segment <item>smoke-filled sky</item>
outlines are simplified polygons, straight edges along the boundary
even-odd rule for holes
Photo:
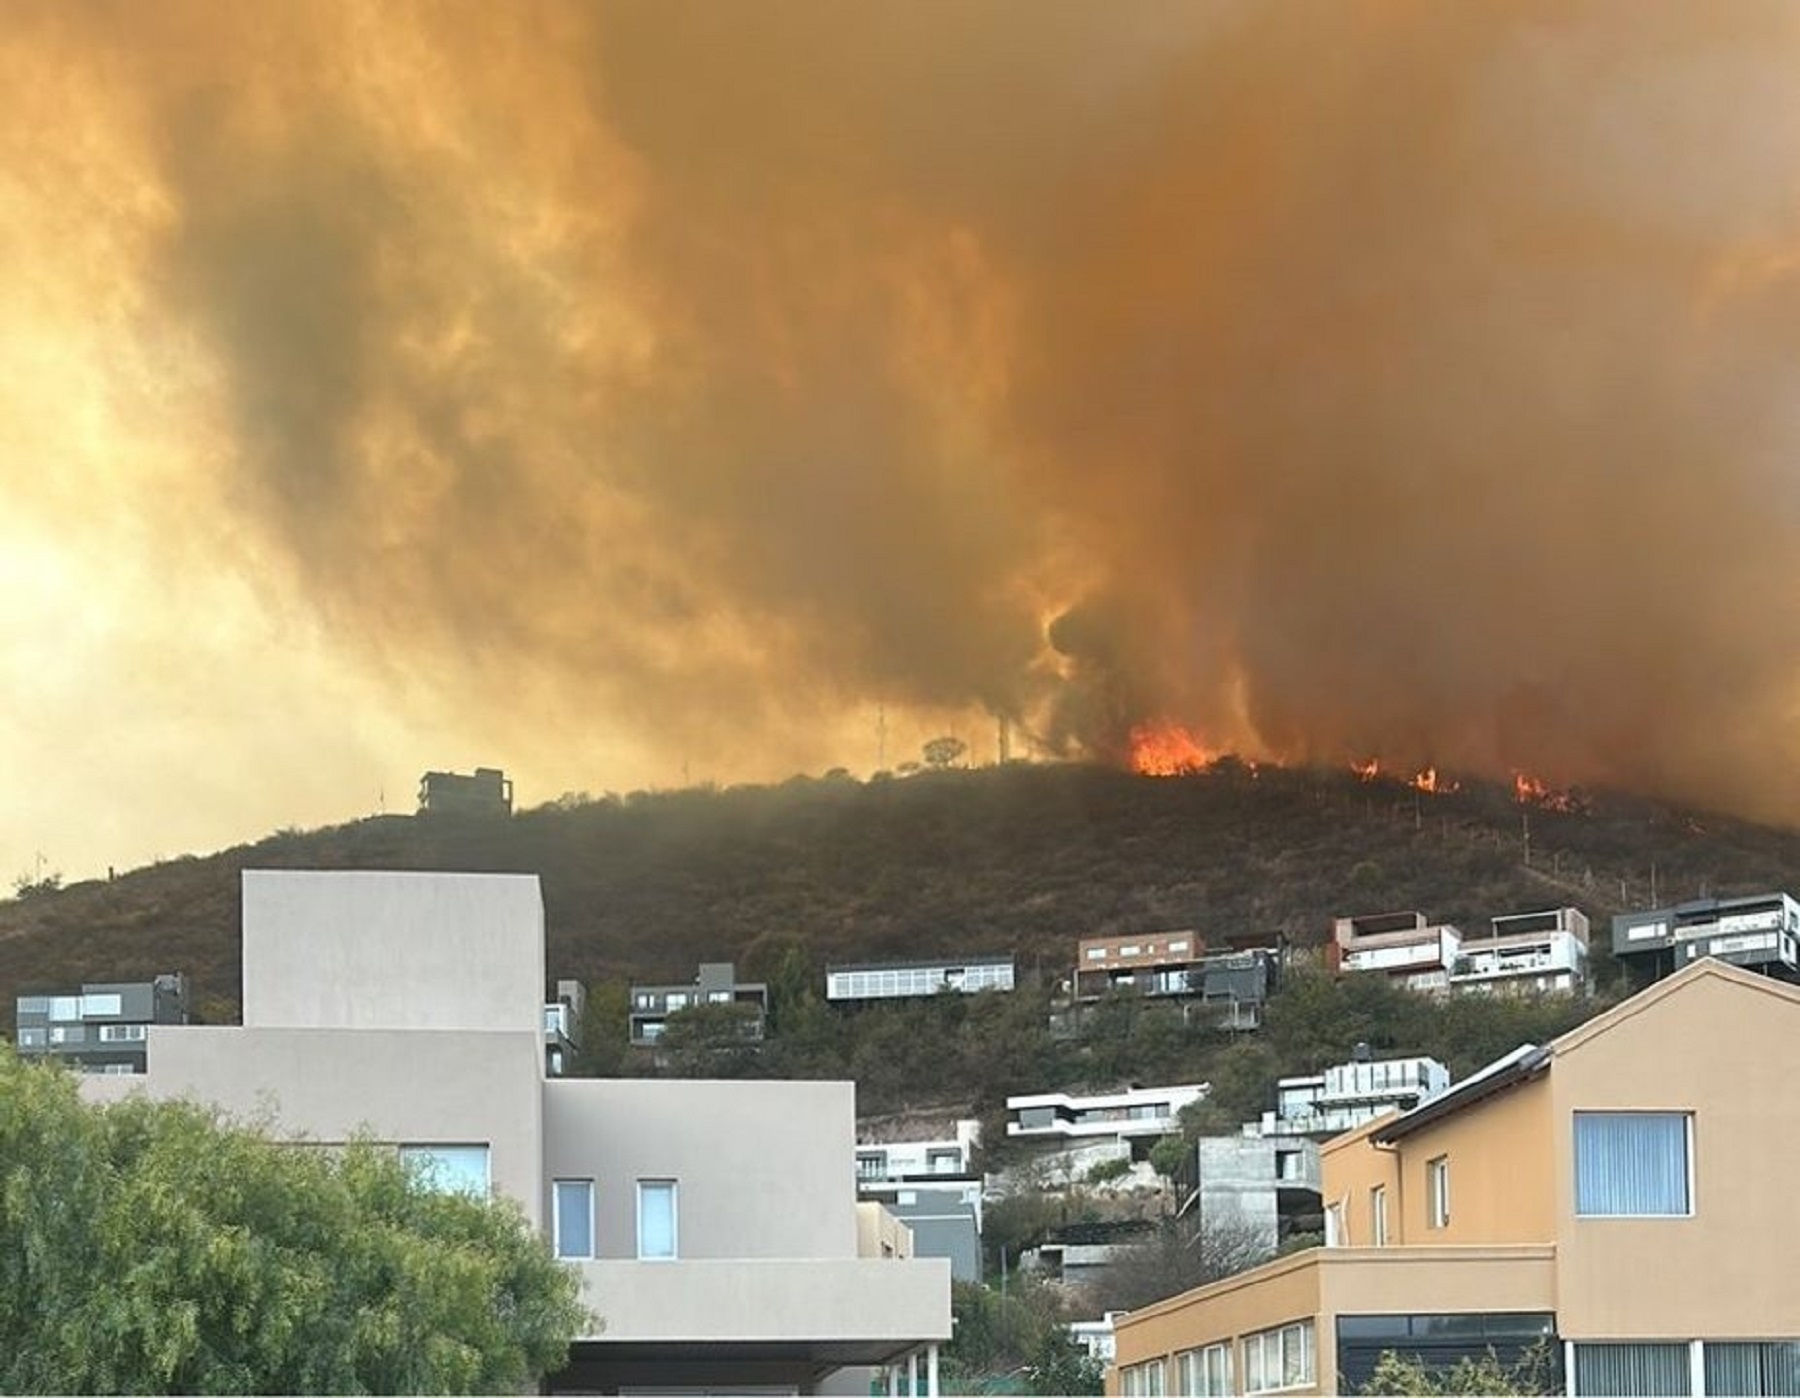
[[[78,874],[411,803],[420,770],[505,765],[529,804],[562,793],[894,764],[943,731],[990,759],[1003,715],[1019,751],[1116,757],[1134,723],[1176,721],[1249,756],[1340,763],[1353,757],[1629,788],[1794,821],[1800,805],[1800,6],[1766,3],[1201,0],[1129,6],[1052,0],[483,3],[0,0],[0,667],[10,704],[0,740],[0,871]]]

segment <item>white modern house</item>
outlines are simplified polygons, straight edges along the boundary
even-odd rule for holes
[[[243,874],[243,1025],[149,1027],[147,1075],[82,1079],[84,1096],[109,1101],[133,1091],[187,1097],[274,1121],[277,1132],[326,1144],[372,1135],[453,1186],[509,1194],[581,1278],[585,1302],[598,1319],[549,1389],[594,1392],[866,1393],[881,1369],[889,1392],[936,1392],[937,1346],[951,1335],[949,1263],[909,1258],[904,1228],[858,1202],[847,1160],[855,1144],[853,1083],[580,1080],[546,1074],[543,907],[535,875],[270,871]]]
[[[1449,984],[1455,993],[1509,994],[1572,994],[1587,988],[1590,922],[1578,908],[1567,906],[1548,910],[1491,918],[1489,935],[1483,938],[1465,938],[1452,962]]]
[[[1278,1080],[1276,1108],[1263,1114],[1256,1133],[1266,1137],[1289,1136],[1321,1140],[1355,1128],[1387,1112],[1407,1110],[1449,1088],[1451,1075],[1445,1065],[1433,1058],[1421,1056],[1385,1059],[1361,1056],[1317,1074],[1285,1077]]]
[[[1063,1146],[1105,1141],[1148,1142],[1178,1130],[1176,1118],[1182,1108],[1205,1097],[1209,1084],[1188,1084],[1162,1087],[1132,1087],[1116,1092],[1083,1096],[1058,1092],[1007,1097],[1008,1136]]]

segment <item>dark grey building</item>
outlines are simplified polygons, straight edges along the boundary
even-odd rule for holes
[[[1800,904],[1784,891],[1743,897],[1695,900],[1650,911],[1617,915],[1612,921],[1612,949],[1615,958],[1643,978],[1659,979],[1709,956],[1756,972],[1789,981],[1800,981]]]
[[[704,1006],[729,1006],[742,1020],[742,1038],[759,1042],[765,1035],[769,993],[765,983],[739,983],[736,978],[734,962],[700,964],[695,982],[685,985],[633,985],[630,992],[629,1039],[634,1046],[654,1046],[661,1038],[671,1015]]]
[[[426,772],[421,779],[418,796],[418,813],[432,815],[505,816],[512,812],[513,786],[501,769],[477,768],[472,775],[443,772]]]
[[[86,1072],[113,1074],[140,1074],[147,1071],[147,1029],[151,1024],[176,1025],[188,1023],[188,986],[184,974],[164,974],[147,983],[96,983],[83,985],[79,993],[23,996],[16,1000],[16,1046],[21,1057],[53,1059]]]

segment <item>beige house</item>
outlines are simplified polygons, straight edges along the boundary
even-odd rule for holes
[[[545,1076],[543,907],[535,875],[280,871],[243,874],[243,1026],[150,1028],[146,1077],[84,1077],[83,1093],[99,1101],[138,1091],[191,1098],[269,1120],[277,1131],[331,1144],[362,1134],[390,1143],[445,1186],[510,1194],[582,1279],[585,1302],[600,1321],[551,1388],[595,1392],[866,1392],[881,1368],[889,1392],[936,1392],[937,1346],[951,1335],[949,1262],[910,1258],[910,1235],[889,1216],[857,1205],[853,1083],[589,1080]]]
[[[1535,1351],[1547,1360],[1552,1379],[1569,1394],[1800,1394],[1800,1298],[1793,1283],[1800,1233],[1789,1177],[1800,1152],[1800,1113],[1791,1109],[1792,1065],[1800,1053],[1800,989],[1706,959],[1545,1045],[1520,1049],[1411,1111],[1383,1117],[1321,1148],[1328,1244],[1156,1304],[1120,1320],[1109,1393],[1355,1392],[1385,1349],[1444,1364],[1490,1351],[1509,1364]]]

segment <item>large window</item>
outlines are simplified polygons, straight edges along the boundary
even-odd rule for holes
[[[1428,1218],[1430,1227],[1436,1229],[1447,1228],[1450,1218],[1450,1180],[1449,1161],[1447,1156],[1439,1156],[1428,1161],[1426,1167]]]
[[[637,1185],[638,1225],[638,1257],[647,1260],[669,1260],[678,1257],[677,1182],[670,1180],[640,1180]]]
[[[586,1179],[558,1179],[553,1184],[553,1229],[557,1257],[565,1259],[590,1259],[595,1256],[594,1225],[594,1181]]]
[[[490,1192],[489,1146],[485,1145],[438,1145],[402,1145],[399,1152],[401,1160],[417,1180],[427,1187],[442,1193],[462,1193],[485,1198]]]
[[[1255,1393],[1311,1385],[1315,1382],[1316,1368],[1313,1322],[1309,1319],[1246,1336],[1243,1341],[1244,1387],[1246,1392]]]
[[[1227,1398],[1234,1393],[1232,1381],[1231,1348],[1230,1343],[1219,1343],[1177,1354],[1177,1392],[1190,1398]]]
[[[1690,1181],[1690,1116],[1680,1113],[1613,1112],[1599,1113],[1579,1112],[1574,1114],[1576,1213],[1584,1217],[1686,1216],[1692,1212]]]
[[[1704,1346],[1704,1373],[1707,1393],[1751,1396],[1800,1394],[1800,1340],[1757,1342],[1706,1342]]]
[[[1122,1395],[1126,1398],[1162,1398],[1165,1392],[1165,1365],[1161,1359],[1140,1364],[1124,1367],[1120,1374]]]
[[[1575,1392],[1586,1398],[1607,1398],[1634,1394],[1641,1398],[1683,1398],[1691,1393],[1690,1349],[1686,1343],[1652,1343],[1588,1344],[1578,1343],[1574,1346]]]

